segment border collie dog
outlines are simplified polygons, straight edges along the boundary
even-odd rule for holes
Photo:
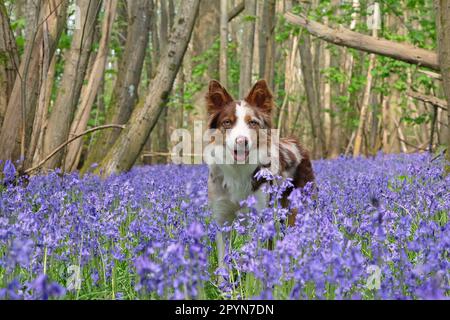
[[[240,208],[240,202],[252,195],[257,199],[256,209],[260,210],[267,206],[267,197],[261,190],[261,185],[266,182],[255,179],[255,175],[260,169],[269,167],[272,174],[292,179],[293,188],[286,190],[281,202],[284,207],[289,206],[287,198],[294,188],[303,187],[309,182],[314,182],[314,175],[308,151],[302,147],[296,138],[291,137],[278,139],[274,149],[272,144],[271,151],[268,157],[252,157],[251,154],[258,154],[263,145],[262,137],[270,142],[276,138],[271,136],[272,122],[272,110],[274,106],[273,96],[269,89],[265,80],[258,80],[244,100],[234,100],[224,87],[218,81],[212,80],[209,85],[206,101],[208,116],[208,126],[214,137],[213,145],[226,160],[213,163],[209,163],[208,192],[209,204],[215,219],[220,226],[231,224]],[[228,239],[228,234],[218,232],[216,241],[217,245],[219,266],[223,267],[224,249],[224,241]],[[288,219],[288,225],[293,225],[295,221],[296,211],[292,209]],[[273,165],[273,160],[276,159],[277,165]]]

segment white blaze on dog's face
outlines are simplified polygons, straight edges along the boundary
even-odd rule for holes
[[[251,151],[258,148],[258,133],[260,129],[271,129],[271,112],[273,104],[273,97],[264,80],[258,81],[244,100],[235,101],[223,87],[218,82],[214,80],[210,82],[209,91],[206,97],[209,116],[208,128],[219,130],[225,135],[224,142],[225,151],[230,154],[233,159],[239,163],[244,163],[248,158]]]

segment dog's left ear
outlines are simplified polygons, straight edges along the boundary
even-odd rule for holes
[[[251,105],[256,107],[263,112],[270,113],[273,107],[273,96],[265,80],[259,80],[254,85],[245,99],[245,101]]]

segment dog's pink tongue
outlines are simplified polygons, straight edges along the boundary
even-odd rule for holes
[[[247,152],[244,151],[246,150],[238,150],[238,151],[234,153],[234,159],[236,159],[236,161],[245,161],[246,158],[247,160]]]
[[[238,151],[238,154],[236,156],[236,160],[239,161],[243,161],[248,158],[245,156],[245,152],[239,153]]]

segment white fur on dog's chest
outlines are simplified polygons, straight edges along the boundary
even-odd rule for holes
[[[235,214],[240,208],[240,202],[247,199],[250,195],[254,195],[257,201],[256,210],[262,210],[267,204],[267,197],[261,190],[253,191],[252,181],[254,172],[258,166],[255,165],[209,165],[210,172],[208,184],[209,200],[216,220],[222,225],[225,221],[230,222],[235,218]]]
[[[252,186],[253,174],[257,167],[256,165],[219,165],[219,167],[223,173],[223,177],[222,186],[229,194],[229,200],[237,204],[241,201],[246,199],[252,192]]]

